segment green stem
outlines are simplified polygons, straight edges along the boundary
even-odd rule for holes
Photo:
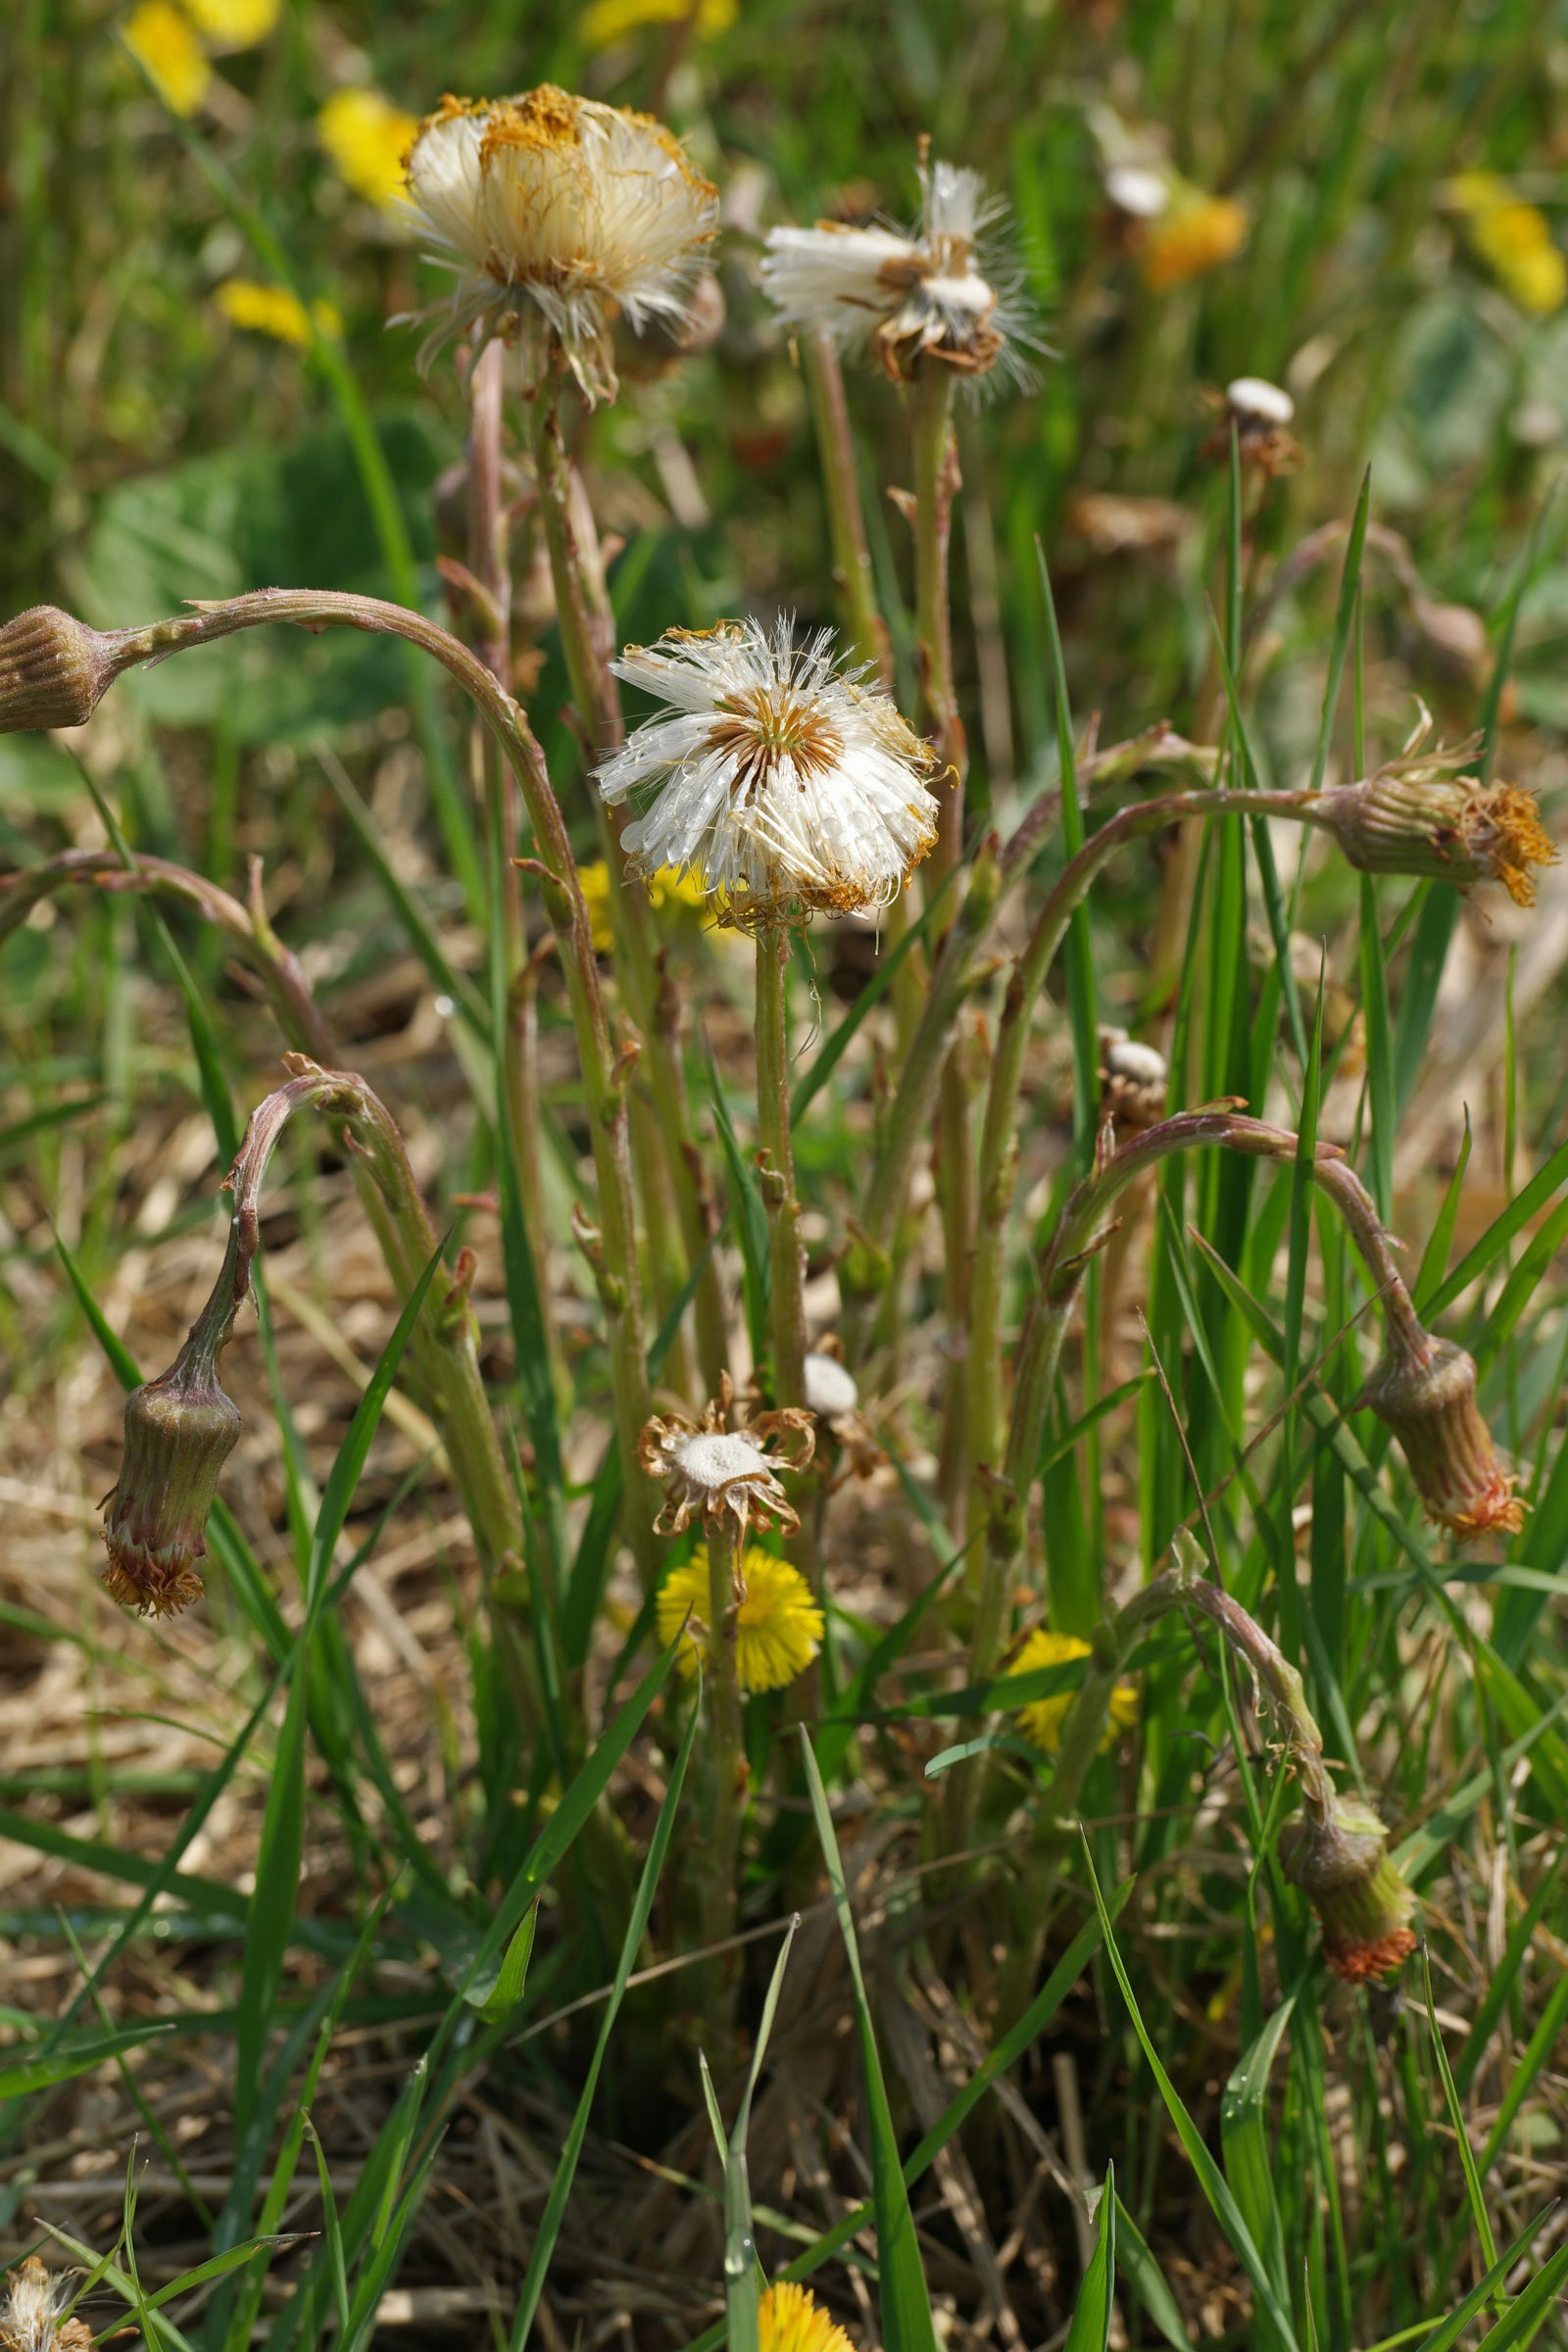
[[[801,358],[811,407],[826,504],[834,577],[844,633],[856,661],[865,665],[882,691],[892,691],[893,667],[890,632],[877,604],[873,568],[867,541],[843,376],[836,348],[827,336],[809,332],[801,338]]]
[[[620,821],[595,793],[593,806],[610,877],[609,908],[624,1001],[648,1056],[647,1078],[634,1079],[644,1107],[634,1130],[657,1296],[667,1309],[696,1266],[702,1266],[694,1298],[700,1370],[710,1395],[716,1394],[728,1355],[719,1273],[710,1251],[711,1229],[703,1190],[679,1034],[678,1005],[665,983],[651,903],[641,881],[628,876],[619,837]],[[562,642],[575,708],[593,752],[604,753],[623,742],[624,724],[614,671],[615,626],[591,508],[562,437],[557,387],[540,391],[529,408],[530,437]]]
[[[756,1034],[760,1158],[770,1239],[770,1327],[773,1354],[773,1403],[778,1406],[805,1406],[806,1337],[804,1298],[805,1252],[801,1237],[801,1209],[796,1188],[790,1114],[787,1010],[790,934],[783,924],[765,924],[757,931]]]
[[[404,638],[434,657],[468,693],[508,761],[522,795],[538,851],[545,905],[557,939],[576,1037],[598,1182],[601,1258],[617,1440],[623,1466],[626,1533],[647,1590],[656,1580],[660,1553],[651,1527],[658,1503],[638,1459],[637,1441],[650,1409],[627,1129],[627,1062],[615,1053],[594,955],[590,921],[565,825],[535,738],[519,706],[469,649],[421,614],[380,600],[324,591],[271,589],[224,601],[142,629],[114,632],[108,639],[117,669],[248,627],[283,621],[314,630],[336,625]]]
[[[713,1779],[713,1805],[703,1845],[703,1935],[705,1943],[720,1944],[733,1936],[736,1922],[741,1835],[744,1814],[746,1771],[738,1668],[737,1528],[733,1516],[722,1508],[705,1523],[709,1568],[708,1636],[706,1659]],[[720,2040],[726,2040],[735,1998],[736,1977],[733,1955],[726,1954],[713,1965],[710,2006]]]

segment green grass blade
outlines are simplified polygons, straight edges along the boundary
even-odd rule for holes
[[[1115,2253],[1117,2204],[1113,2166],[1108,2166],[1099,2207],[1096,2247],[1080,2287],[1063,2352],[1107,2352],[1114,2302]]]
[[[803,1725],[801,1740],[812,1810],[850,1968],[866,2093],[878,2256],[882,2335],[887,2352],[936,2352],[936,2334],[865,1988],[846,1881],[823,1784],[808,1735]]]
[[[1116,1943],[1085,1836],[1084,1850],[1107,1954],[1138,2037],[1173,2124],[1209,2205],[1287,2352],[1297,2352],[1297,2340],[1291,2317],[1280,2297],[1236,2200],[1164,2068],[1149,2033]]]
[[[520,2352],[527,2341],[575,2176],[602,2067],[634,1965],[648,1929],[653,1904],[667,1854],[702,1710],[694,1702],[652,1835],[592,2059],[537,2228],[509,2340],[512,2352]]]

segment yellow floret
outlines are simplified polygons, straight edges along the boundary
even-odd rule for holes
[[[419,128],[417,121],[370,88],[344,88],[330,97],[318,118],[318,133],[324,149],[345,183],[368,202],[386,209],[400,203],[405,189],[404,159]]]
[[[738,1604],[736,1657],[738,1680],[744,1692],[761,1692],[784,1686],[804,1670],[817,1653],[824,1628],[823,1616],[804,1577],[793,1566],[755,1544],[746,1548],[740,1565],[744,1595]],[[680,1670],[695,1675],[701,1646],[706,1646],[709,1610],[709,1561],[706,1546],[699,1545],[689,1561],[669,1572],[660,1589],[656,1606],[659,1640],[667,1644],[686,1624],[687,1638],[678,1653]]]
[[[1041,1629],[1030,1634],[1011,1660],[1008,1675],[1019,1675],[1090,1655],[1090,1644],[1076,1638]],[[1067,1690],[1023,1704],[1019,1711],[1019,1724],[1026,1740],[1046,1753],[1055,1753],[1059,1745],[1062,1725],[1076,1692]],[[1112,1690],[1106,1728],[1100,1743],[1102,1752],[1113,1744],[1120,1731],[1136,1721],[1137,1695],[1131,1685],[1119,1684]]]
[[[123,27],[122,37],[128,49],[142,66],[167,107],[179,117],[190,117],[202,103],[211,79],[211,67],[189,20],[169,0],[141,0]]]
[[[689,0],[592,0],[579,22],[582,34],[589,48],[601,48],[645,24],[677,23],[691,14]],[[738,16],[738,0],[701,0],[697,10],[695,29],[700,38],[712,37],[729,29]]]

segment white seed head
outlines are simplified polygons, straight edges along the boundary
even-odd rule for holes
[[[988,198],[980,174],[938,162],[921,166],[922,210],[918,226],[906,234],[882,226],[856,227],[824,220],[809,228],[780,227],[767,232],[761,285],[783,320],[790,326],[824,332],[844,348],[868,345],[894,376],[906,376],[926,356],[978,379],[999,367],[1021,382],[1030,375],[1020,349],[1039,345],[1032,310],[1021,294],[1019,271],[1003,256],[982,248],[1003,208]]]
[[[804,1358],[804,1380],[806,1403],[809,1410],[827,1419],[855,1412],[859,1404],[858,1384],[844,1365],[835,1356],[809,1351]]]
[[[1104,181],[1106,196],[1115,208],[1132,219],[1145,220],[1157,218],[1169,208],[1170,192],[1167,180],[1155,171],[1137,165],[1120,165],[1107,170]]]
[[[1288,392],[1264,379],[1253,377],[1242,377],[1232,381],[1226,388],[1226,403],[1240,422],[1281,427],[1288,425],[1295,416],[1295,404]]]
[[[745,927],[822,912],[845,913],[888,904],[936,840],[938,808],[925,780],[934,762],[929,748],[910,732],[889,699],[834,665],[830,630],[796,646],[789,617],[781,615],[770,633],[756,622],[725,622],[707,632],[670,631],[651,648],[630,648],[613,666],[620,677],[661,697],[663,707],[601,763],[596,776],[605,801],[613,807],[647,787],[653,796],[621,837],[627,856],[644,875],[668,867],[695,876],[721,902],[721,920]]]
[[[1105,1048],[1104,1064],[1108,1076],[1142,1088],[1162,1088],[1168,1083],[1168,1069],[1163,1055],[1148,1045],[1124,1038],[1112,1040]]]
[[[611,315],[617,310],[638,333],[653,320],[683,327],[692,319],[691,290],[705,247],[717,230],[716,191],[692,167],[674,137],[654,119],[574,96],[547,84],[520,96],[492,102],[449,99],[421,126],[406,161],[408,198],[429,242],[430,257],[456,269],[457,285],[420,361],[456,335],[469,334],[477,346],[497,335],[519,346],[525,389],[534,390],[555,364],[569,367],[589,401],[613,397],[616,385],[610,346]]]

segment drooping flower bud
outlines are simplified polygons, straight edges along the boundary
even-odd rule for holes
[[[119,1483],[111,1494],[104,1536],[110,1561],[102,1580],[113,1598],[146,1615],[174,1615],[200,1596],[204,1586],[196,1563],[207,1556],[204,1532],[222,1467],[240,1435],[241,1413],[218,1383],[212,1350],[189,1343],[169,1372],[130,1393],[124,1410],[124,1454]]]
[[[118,671],[109,641],[53,605],[31,607],[0,628],[0,732],[37,731],[80,725],[87,719]]]
[[[1281,1851],[1288,1877],[1305,1893],[1320,1923],[1326,1961],[1335,1974],[1349,1983],[1371,1983],[1396,1969],[1414,1948],[1416,1939],[1410,1925],[1418,1900],[1388,1852],[1388,1831],[1375,1811],[1359,1799],[1333,1795],[1323,1819],[1300,1818],[1282,1833]]]
[[[1533,794],[1512,784],[1483,785],[1476,776],[1455,773],[1475,756],[1473,744],[1447,751],[1409,751],[1366,779],[1326,790],[1316,797],[1312,820],[1332,831],[1348,862],[1359,870],[1446,879],[1462,891],[1487,878],[1500,882],[1517,905],[1529,907],[1536,900],[1535,867],[1556,863],[1558,852],[1541,824]]]
[[[260,1240],[254,1192],[288,1108],[272,1115],[291,1090],[277,1092],[254,1114],[229,1181],[236,1201],[223,1260],[213,1290],[171,1369],[128,1395],[124,1412],[124,1450],[120,1480],[106,1500],[105,1542],[110,1560],[102,1579],[112,1597],[145,1615],[175,1615],[201,1595],[204,1584],[196,1563],[208,1556],[204,1533],[221,1470],[242,1429],[241,1415],[217,1379],[217,1359],[231,1336],[239,1304],[249,1295],[250,1273]]]
[[[1461,1536],[1516,1532],[1523,1524],[1524,1506],[1513,1494],[1513,1473],[1500,1461],[1477,1402],[1475,1360],[1457,1344],[1391,1321],[1388,1345],[1363,1391],[1363,1401],[1396,1436],[1429,1517]]]

